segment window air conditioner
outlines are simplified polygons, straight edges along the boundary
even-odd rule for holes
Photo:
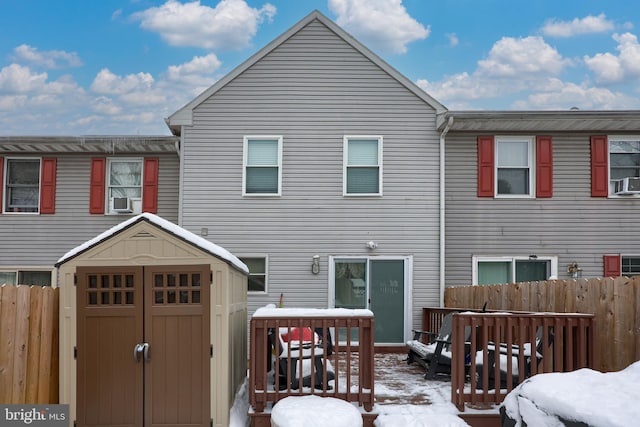
[[[615,194],[640,194],[640,177],[628,177],[623,179],[615,181]]]
[[[129,198],[113,198],[113,211],[119,213],[133,213],[131,199]]]

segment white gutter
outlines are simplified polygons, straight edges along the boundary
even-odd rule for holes
[[[439,306],[444,308],[445,284],[445,137],[452,125],[455,117],[449,116],[447,124],[440,135],[440,182],[439,201],[440,237],[439,235],[440,252],[439,256],[440,264],[439,280],[440,284],[439,295]]]

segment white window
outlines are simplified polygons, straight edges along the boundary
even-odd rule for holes
[[[472,269],[473,273],[472,284],[475,285],[498,284],[548,280],[552,276],[557,277],[557,257],[553,256],[545,256],[529,255],[527,256],[500,256],[496,257],[474,256]]]
[[[242,262],[246,264],[249,270],[248,283],[248,292],[259,293],[267,293],[267,258],[263,256],[248,256],[239,258]]]
[[[609,164],[610,194],[636,194],[640,193],[640,137],[609,137]]]
[[[6,160],[4,212],[9,213],[39,213],[40,191],[40,159],[36,158],[9,158]]]
[[[281,136],[248,136],[244,138],[243,173],[243,195],[248,195],[257,196],[261,195],[270,196],[279,196],[281,192],[282,156],[282,142],[283,140]]]
[[[534,180],[533,172],[534,144],[533,138],[529,137],[496,137],[495,157],[496,173],[496,193],[497,197],[532,197],[534,193],[532,187]]]
[[[53,282],[53,274],[52,270],[33,268],[35,269],[27,268],[20,268],[10,269],[2,268],[0,271],[0,285],[4,284],[19,285],[28,285],[51,286]]]
[[[621,272],[622,276],[626,276],[630,277],[635,276],[640,276],[640,255],[631,256],[627,256],[623,255],[621,258]]]
[[[142,199],[143,158],[113,158],[108,159],[107,172],[107,196],[109,213],[141,213]]]
[[[343,195],[382,195],[382,152],[383,138],[380,136],[344,136],[344,160],[343,183]]]

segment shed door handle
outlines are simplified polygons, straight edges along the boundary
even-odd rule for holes
[[[148,362],[149,359],[148,354],[149,348],[149,344],[145,342],[146,343],[139,343],[134,346],[134,358],[135,362],[139,362],[140,360],[140,355],[141,353],[143,357],[143,361]]]

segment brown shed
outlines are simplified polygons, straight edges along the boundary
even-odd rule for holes
[[[60,403],[70,403],[70,426],[76,421],[78,426],[228,426],[230,409],[236,393],[246,377],[247,359],[247,267],[233,255],[207,240],[153,214],[145,213],[129,219],[72,250],[58,260],[60,296]]]

